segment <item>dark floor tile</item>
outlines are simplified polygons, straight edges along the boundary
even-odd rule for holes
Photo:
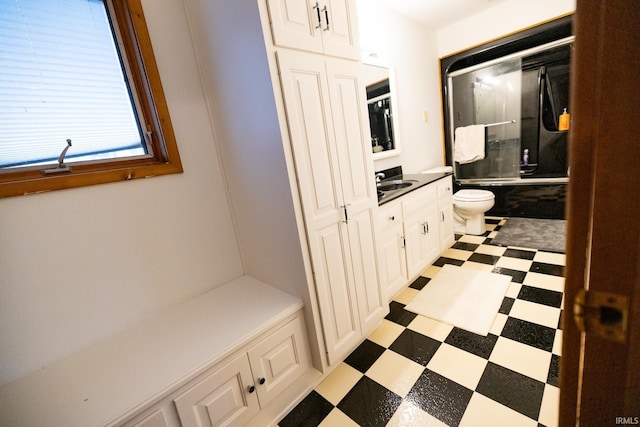
[[[523,283],[526,276],[527,272],[521,271],[500,267],[494,267],[492,270],[493,273],[500,274],[508,275],[512,277],[511,281],[517,283]]]
[[[562,300],[563,294],[560,292],[523,285],[519,293],[517,298],[520,299],[545,305],[553,307],[560,308],[562,304]]]
[[[402,398],[364,375],[338,404],[337,407],[339,409],[361,426],[366,426],[377,427],[386,425],[402,402]]]
[[[559,387],[559,368],[560,356],[553,354],[552,357],[548,375],[547,383],[554,386]]]
[[[456,327],[454,327],[447,337],[444,342],[448,344],[483,358],[488,359],[497,341],[498,337],[492,334],[489,334],[485,337]]]
[[[418,379],[405,399],[446,424],[450,426],[458,426],[473,393],[473,391],[435,372],[426,369]]]
[[[504,256],[521,259],[529,260],[533,260],[535,256],[536,252],[534,251],[530,251],[515,249],[510,249],[512,248],[508,249],[507,249],[503,255]]]
[[[515,299],[508,297],[504,297],[503,301],[499,310],[499,313],[508,315],[515,301]]]
[[[406,327],[417,315],[404,309],[405,305],[397,302],[393,300],[389,305],[390,311],[385,318],[386,319],[394,322]]]
[[[423,276],[420,276],[412,282],[409,286],[409,287],[414,289],[421,290],[430,280],[431,279]]]
[[[367,339],[359,346],[346,358],[344,362],[361,372],[364,373],[370,368],[385,350],[385,348]]]
[[[469,261],[486,264],[491,265],[495,265],[498,261],[500,258],[500,256],[489,255],[487,254],[475,253],[470,256],[468,260]]]
[[[279,422],[278,427],[313,427],[318,426],[327,415],[333,410],[334,406],[323,397],[314,391],[311,391],[296,407]]]
[[[550,264],[538,262],[533,262],[531,267],[529,271],[537,273],[552,275],[557,276],[564,277],[564,266],[560,265]]]
[[[501,333],[501,336],[550,352],[552,351],[554,341],[556,332],[556,328],[552,328],[511,317],[509,316]]]
[[[413,331],[409,329],[405,329],[391,345],[389,349],[412,360],[417,363],[426,366],[441,344],[442,342]]]
[[[557,329],[562,330],[562,326],[564,313],[564,310],[561,310],[558,323]]]
[[[486,218],[485,216],[485,223],[488,224],[498,224],[503,220],[501,219],[495,218],[497,219],[491,218]]]
[[[460,266],[465,262],[461,260],[444,257],[440,257],[432,264],[435,266],[441,267],[447,264],[451,264],[456,266]]]
[[[462,250],[472,251],[472,252],[476,250],[479,246],[478,244],[475,244],[463,242],[456,242],[452,247],[452,248]]]
[[[544,383],[490,362],[489,362],[476,388],[477,392],[537,421],[539,415],[544,389]]]

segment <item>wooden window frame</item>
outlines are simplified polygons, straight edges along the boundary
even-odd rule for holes
[[[52,166],[0,171],[0,198],[72,188],[183,172],[181,161],[162,86],[144,16],[141,0],[110,0],[113,7],[109,17],[120,32],[119,48],[123,49],[129,66],[129,75],[133,84],[131,89],[136,91],[140,103],[138,114],[143,117],[150,131],[153,157],[98,161],[73,164],[71,171],[50,175],[43,174],[42,170]]]

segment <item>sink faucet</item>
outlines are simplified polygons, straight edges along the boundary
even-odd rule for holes
[[[376,173],[375,177],[376,179],[376,183],[381,183],[381,180],[385,178],[385,174],[383,173]]]

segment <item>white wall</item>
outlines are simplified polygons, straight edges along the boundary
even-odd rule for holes
[[[181,0],[146,0],[143,5],[185,172],[180,174],[0,200],[0,385],[65,356],[148,316],[153,312],[217,286],[244,273],[220,165]]]
[[[401,146],[401,153],[397,156],[375,160],[375,171],[401,165],[405,173],[418,173],[428,168],[440,166],[444,163],[442,130],[442,116],[440,103],[439,80],[436,31],[425,27],[375,2],[364,0],[357,0],[361,46],[364,52],[374,51],[378,57],[373,61],[394,67],[396,93],[395,108],[399,123],[399,129],[395,131]],[[428,115],[428,121],[424,123],[423,116],[425,110]],[[364,57],[363,61],[372,61]]]
[[[482,12],[438,30],[437,34],[438,46],[437,51],[439,57],[444,57],[452,54],[506,35],[575,11],[576,0],[508,0]]]

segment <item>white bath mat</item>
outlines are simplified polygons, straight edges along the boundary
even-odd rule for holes
[[[446,264],[413,299],[404,309],[481,335],[486,336],[501,305],[508,286],[511,280],[510,276],[464,268]]]

